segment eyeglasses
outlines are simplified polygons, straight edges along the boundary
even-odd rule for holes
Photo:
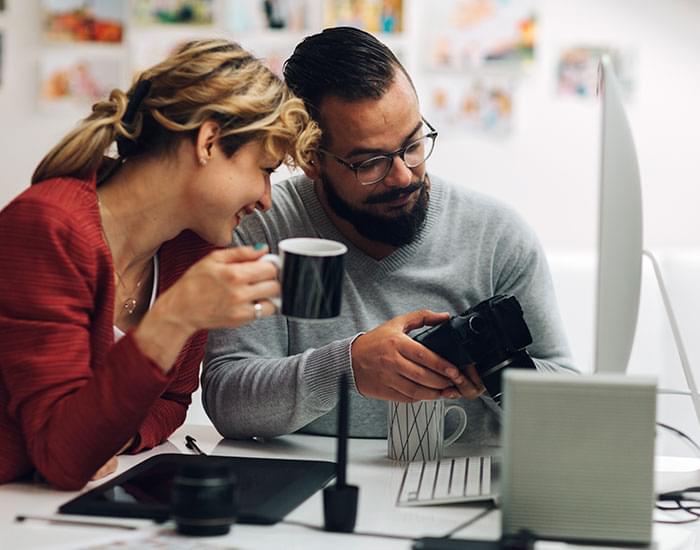
[[[423,118],[423,123],[428,127],[429,132],[419,138],[392,152],[374,156],[368,159],[352,163],[324,149],[318,148],[319,152],[332,157],[337,162],[350,170],[354,172],[357,182],[362,185],[370,185],[382,181],[390,171],[394,157],[398,156],[408,168],[414,168],[421,165],[429,158],[433,151],[435,142],[438,132],[428,121]]]

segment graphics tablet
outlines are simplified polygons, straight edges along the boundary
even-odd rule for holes
[[[145,518],[163,521],[169,517],[169,504],[173,478],[183,466],[202,463],[225,466],[235,472],[238,482],[241,508],[236,522],[254,524],[273,524],[280,520],[314,493],[325,486],[335,475],[335,464],[327,461],[271,459],[243,457],[208,456],[177,454],[159,454],[131,468],[122,474],[62,505],[58,513],[106,516]]]

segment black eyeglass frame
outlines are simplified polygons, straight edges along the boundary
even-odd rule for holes
[[[390,172],[394,157],[399,156],[406,166],[410,169],[415,168],[426,162],[433,152],[438,132],[424,117],[421,117],[422,122],[427,126],[430,131],[421,137],[411,141],[404,146],[392,152],[376,155],[365,160],[352,163],[341,157],[333,153],[322,148],[316,150],[321,153],[332,157],[334,160],[354,173],[356,181],[362,186],[373,185],[382,181],[387,175]],[[366,164],[377,161],[379,159],[388,159],[387,169],[381,177],[369,182],[360,182],[358,172],[361,167]],[[422,161],[413,165],[409,165],[405,159],[404,155],[409,148],[425,138],[431,138],[431,146],[430,151]]]

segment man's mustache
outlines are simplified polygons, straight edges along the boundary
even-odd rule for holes
[[[374,195],[367,198],[364,202],[366,204],[377,204],[394,201],[421,189],[425,186],[425,181],[419,181],[408,185],[410,186],[390,190],[378,195]]]

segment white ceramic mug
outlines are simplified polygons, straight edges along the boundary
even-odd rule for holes
[[[413,403],[390,402],[388,417],[388,457],[393,460],[401,461],[436,460],[442,458],[444,448],[452,444],[462,435],[467,425],[467,414],[460,405],[451,405],[446,407],[443,400],[432,400]],[[459,425],[449,436],[445,437],[444,430],[444,422],[446,415],[454,410],[460,416]]]

